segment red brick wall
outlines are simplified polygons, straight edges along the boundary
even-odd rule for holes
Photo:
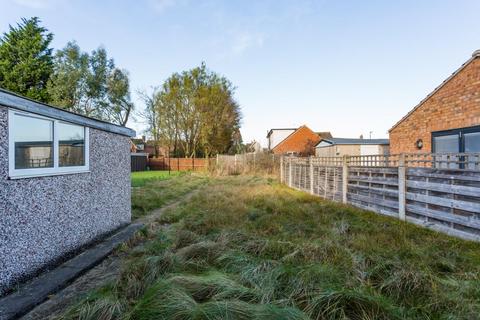
[[[321,139],[318,134],[315,133],[306,126],[302,126],[280,143],[272,150],[274,154],[283,154],[289,152],[295,152],[301,155],[313,155],[315,152],[315,146]]]
[[[476,58],[466,66],[411,114],[397,126],[390,131],[390,153],[395,154],[405,152],[431,152],[431,132],[480,125],[480,58]],[[423,139],[424,147],[420,150],[416,148],[415,144],[418,139]]]

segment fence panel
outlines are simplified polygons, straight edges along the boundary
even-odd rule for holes
[[[280,180],[294,188],[328,199],[345,202],[358,207],[411,222],[453,235],[469,239],[480,241],[480,154],[416,154],[331,157],[312,157],[308,158],[286,157],[281,159]]]
[[[160,158],[150,158],[148,162],[148,167],[149,165],[150,170],[161,170],[184,171],[199,171],[206,170],[208,166],[208,159],[202,158],[171,158],[164,157]]]
[[[429,224],[437,228],[454,234],[458,231],[480,236],[480,172],[429,168],[407,168],[406,196],[406,211],[407,219],[418,223]]]
[[[397,168],[387,167],[382,168],[370,167],[366,168],[362,167],[349,167],[348,174],[348,189],[347,196],[348,202],[359,207],[391,216],[398,216],[399,205],[398,198],[398,172]]]

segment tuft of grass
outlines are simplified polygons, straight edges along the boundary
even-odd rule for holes
[[[108,286],[92,293],[80,302],[76,304],[68,310],[69,311],[56,319],[61,320],[80,319],[85,320],[94,320],[101,319],[106,320],[121,319],[126,311],[126,301],[117,296],[114,288]]]

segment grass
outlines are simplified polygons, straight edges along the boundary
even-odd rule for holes
[[[132,173],[132,186],[136,186],[132,190],[132,218],[135,219],[143,216],[155,209],[163,206],[167,203],[180,198],[186,194],[194,190],[208,181],[208,178],[204,175],[200,175],[188,173],[172,173],[169,177],[168,172],[162,171],[152,171],[148,172]]]
[[[351,207],[327,201],[287,188],[268,178],[248,176],[212,178],[196,177],[204,187],[195,195],[177,207],[166,211],[159,222],[172,225],[146,234],[145,246],[130,249],[119,278],[112,284],[96,291],[73,307],[64,315],[64,319],[363,319],[476,319],[480,313],[480,244],[457,239],[393,219]],[[190,189],[192,183],[187,176],[180,176],[168,181],[178,183],[178,190]],[[144,187],[151,189],[153,185],[148,184]]]
[[[143,187],[148,182],[170,179],[170,178],[185,174],[185,173],[178,171],[145,171],[141,172],[133,172],[131,175],[131,183],[132,187]]]

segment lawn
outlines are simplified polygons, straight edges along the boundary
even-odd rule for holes
[[[480,313],[480,244],[457,239],[393,219],[347,206],[323,200],[288,188],[269,178],[247,176],[225,177],[199,177],[179,176],[162,182],[165,188],[170,185],[177,190],[199,190],[196,194],[166,211],[158,222],[161,228],[142,231],[143,245],[129,248],[121,274],[115,282],[94,292],[69,310],[64,319],[370,319],[476,319]],[[143,208],[143,214],[147,214],[153,208]],[[153,188],[150,182],[141,188]]]
[[[168,171],[151,171],[145,172],[132,173],[132,218],[135,219],[147,214],[154,209],[162,207],[165,204],[181,197],[197,188],[208,181],[207,176],[194,174],[187,172],[173,172],[169,175]]]
[[[131,175],[131,183],[132,187],[140,187],[144,186],[148,182],[159,180],[163,180],[178,176],[185,173],[178,171],[144,171],[142,172],[133,172]]]

